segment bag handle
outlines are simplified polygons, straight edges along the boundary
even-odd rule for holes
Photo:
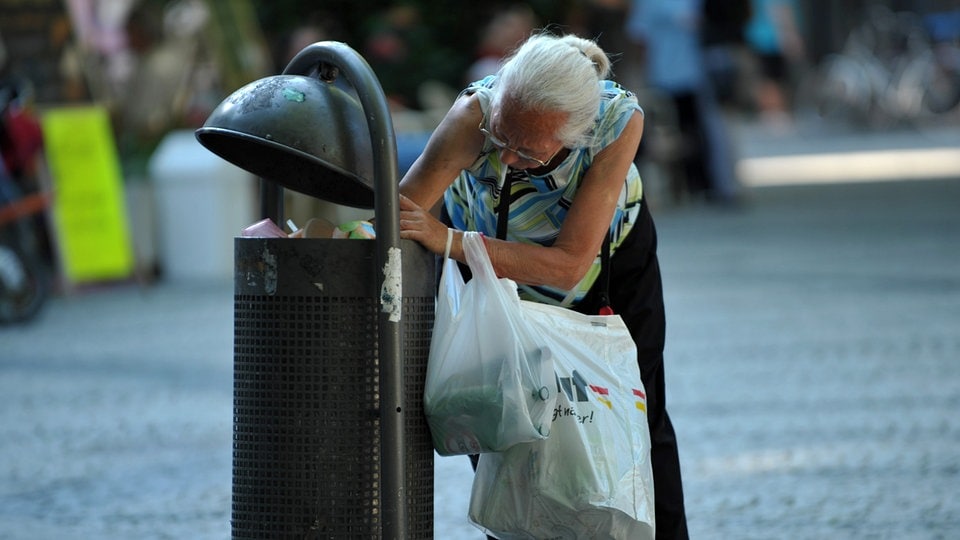
[[[608,230],[604,238],[601,250],[601,267],[597,282],[600,284],[598,315],[613,315],[614,312],[610,304],[609,294],[610,282],[610,254],[611,232]],[[496,238],[505,240],[509,221],[509,210],[512,194],[513,174],[509,171],[504,180],[504,184],[501,189],[499,202],[495,208],[497,215],[497,227]]]
[[[611,234],[608,229],[603,242],[601,252],[601,269],[598,278],[600,285],[599,307],[598,312],[599,315],[613,315],[614,312],[610,304],[609,290],[610,288],[610,252]]]
[[[452,228],[448,228],[447,232],[447,236],[444,253],[443,260],[445,263],[449,258],[452,245],[454,232]]]
[[[481,278],[491,282],[496,282],[497,278],[480,233],[473,231],[463,231],[462,243],[466,261],[470,268],[474,278]]]

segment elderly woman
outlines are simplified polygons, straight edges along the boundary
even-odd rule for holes
[[[479,231],[488,238],[486,246],[497,275],[515,280],[524,299],[568,307],[585,313],[614,312],[622,316],[637,346],[638,360],[647,395],[655,487],[657,538],[685,538],[687,534],[675,433],[665,409],[663,358],[665,319],[654,228],[634,160],[643,130],[643,114],[635,96],[608,79],[611,62],[595,42],[574,36],[539,34],[525,41],[496,74],[471,84],[462,92],[400,184],[400,237],[417,241],[434,253],[443,254],[452,229],[451,257],[463,262],[462,231]],[[430,210],[442,199],[439,220]]]

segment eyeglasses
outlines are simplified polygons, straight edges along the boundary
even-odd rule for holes
[[[479,124],[478,128],[481,133],[491,141],[492,145],[500,150],[506,150],[515,154],[522,160],[533,162],[545,167],[553,160],[563,147],[560,148],[555,152],[545,161],[539,159],[531,156],[517,149],[511,147],[505,142],[500,139],[483,126],[487,118],[483,115]]]

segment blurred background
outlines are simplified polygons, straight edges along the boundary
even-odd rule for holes
[[[402,171],[408,167],[463,86],[496,70],[501,59],[530,32],[544,28],[596,38],[613,59],[614,78],[637,94],[646,114],[645,138],[635,159],[660,228],[668,312],[674,323],[668,342],[678,435],[689,482],[691,526],[702,538],[946,538],[960,529],[960,507],[947,501],[960,473],[960,385],[956,360],[960,350],[960,237],[960,4],[955,0],[548,0],[530,2],[214,0],[0,0],[0,189],[0,462],[0,538],[55,538],[67,533],[90,538],[224,538],[229,527],[233,237],[259,219],[257,180],[200,147],[192,134],[223,99],[246,83],[280,72],[297,51],[318,40],[344,41],[367,58],[389,99]],[[480,538],[463,518],[470,469],[438,459],[437,538]],[[846,396],[858,396],[832,446],[813,450],[775,426],[806,427],[794,414],[826,404],[842,415]],[[300,225],[318,214],[340,222],[371,214],[285,192],[286,217]],[[930,397],[907,412],[909,428],[875,419],[875,389]],[[829,481],[800,474],[836,459],[854,472]],[[738,372],[729,403],[711,393],[724,364]],[[919,463],[910,476],[872,482],[906,459]],[[833,383],[807,378],[795,366],[812,361]],[[775,500],[747,493],[761,485]],[[720,424],[738,441],[725,446]]]
[[[784,136],[804,129],[877,132],[957,124],[960,97],[957,4],[950,0],[890,0],[698,1],[674,3],[609,0],[461,3],[430,1],[301,2],[116,0],[2,1],[0,24],[0,80],[3,84],[5,173],[23,196],[44,193],[45,216],[35,214],[44,254],[60,289],[91,282],[131,279],[149,281],[168,274],[229,275],[231,252],[215,247],[221,234],[254,220],[253,181],[198,147],[189,135],[227,95],[247,83],[281,71],[295,53],[316,40],[339,40],[358,50],[372,66],[391,102],[402,171],[413,161],[431,131],[465,83],[495,71],[500,59],[535,28],[594,36],[614,59],[615,78],[640,95],[649,122],[638,160],[652,202],[664,206],[702,200],[735,205],[742,202],[743,170],[740,127],[761,128],[762,136]],[[331,208],[289,192],[286,211],[296,224]],[[77,141],[85,140],[102,152],[101,163],[90,165]],[[195,247],[185,241],[184,215],[199,220],[192,225]],[[697,75],[679,79],[672,67],[692,63]],[[95,214],[109,226],[96,228],[82,226]],[[99,242],[102,261],[80,246]],[[671,46],[695,42],[695,56]],[[92,180],[78,189],[69,172]],[[95,192],[102,204],[93,209],[87,204]],[[336,219],[350,214],[334,207]]]
[[[113,0],[3,2],[1,71],[8,114],[22,117],[7,121],[5,153],[27,163],[8,163],[8,173],[24,192],[57,190],[57,174],[47,174],[76,150],[76,135],[58,143],[54,128],[83,120],[61,114],[79,106],[96,109],[107,121],[100,134],[108,163],[98,172],[117,177],[104,193],[126,209],[114,216],[113,247],[104,256],[118,259],[103,265],[103,278],[153,279],[166,272],[204,272],[195,259],[184,269],[164,238],[178,237],[178,214],[201,193],[237,201],[224,216],[217,213],[215,204],[204,205],[208,232],[253,218],[248,182],[197,148],[185,133],[200,126],[221,99],[248,82],[278,72],[305,45],[320,40],[341,40],[362,53],[377,74],[393,108],[402,169],[410,163],[463,84],[494,71],[500,58],[534,29],[545,28],[595,37],[615,59],[615,77],[640,95],[650,123],[639,158],[654,202],[666,204],[701,195],[726,203],[737,196],[736,149],[730,145],[730,123],[755,122],[779,134],[812,123],[829,122],[829,128],[887,130],[958,121],[958,28],[956,2],[928,0],[904,1],[685,2],[662,8],[661,2],[587,1],[458,4],[439,2],[322,2],[306,7],[300,2]],[[63,248],[70,208],[57,212],[57,204],[74,207],[65,186],[61,197],[49,200],[55,217],[43,245],[63,285],[98,279],[96,270],[61,273],[75,266]],[[683,39],[697,40],[700,58],[677,57],[679,62],[700,62],[705,81],[662,80],[658,58],[674,27]],[[291,193],[287,213],[301,223],[318,211],[313,202]],[[49,115],[45,146],[42,131],[16,130],[32,118],[40,124]],[[191,186],[190,175],[212,177],[207,186]],[[702,165],[711,156],[725,156],[728,165]],[[672,26],[653,23],[660,16],[683,22]],[[189,253],[181,236],[176,252]]]

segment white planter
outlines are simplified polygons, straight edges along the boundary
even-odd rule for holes
[[[211,279],[232,279],[234,263],[233,238],[238,236],[243,228],[255,221],[255,199],[257,178],[217,156],[202,146],[196,139],[193,130],[173,131],[165,137],[151,158],[147,168],[154,186],[159,262],[162,278],[170,280]]]

